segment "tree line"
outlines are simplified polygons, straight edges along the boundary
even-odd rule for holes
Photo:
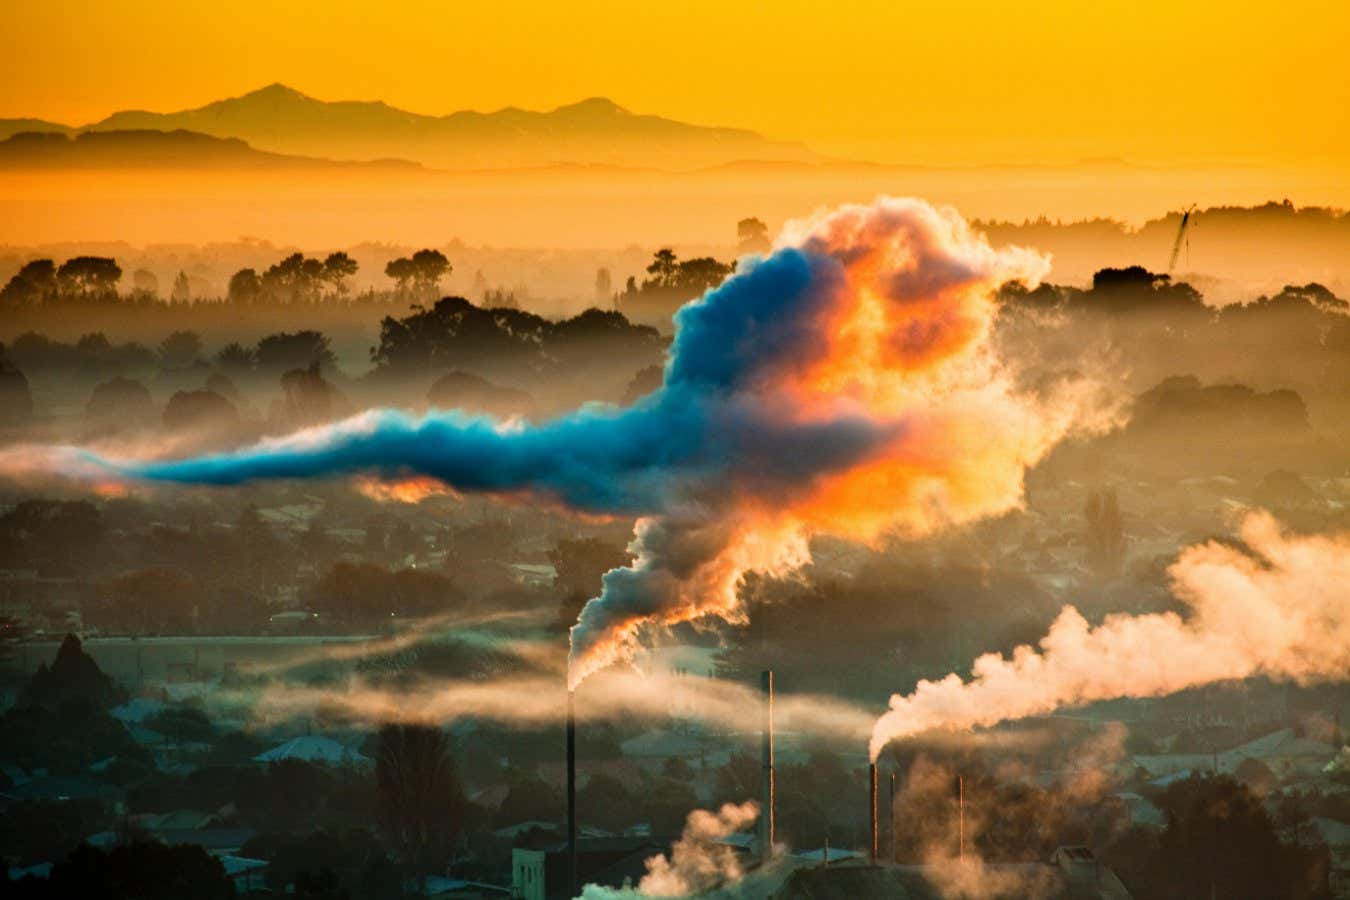
[[[0,306],[27,307],[58,305],[130,303],[140,305],[161,304],[158,276],[143,268],[130,273],[130,290],[123,294],[119,290],[125,272],[114,257],[75,256],[58,265],[52,258],[28,260],[0,289]],[[261,271],[253,268],[238,269],[229,279],[224,300],[243,305],[339,304],[352,300],[351,280],[360,269],[358,262],[342,250],[312,258],[296,251]],[[454,268],[439,250],[426,249],[389,261],[383,272],[393,282],[389,298],[417,301],[433,297]],[[181,270],[174,279],[167,303],[184,304],[194,299],[191,278]]]

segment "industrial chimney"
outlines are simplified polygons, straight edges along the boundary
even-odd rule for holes
[[[889,855],[889,860],[893,863],[897,862],[897,835],[896,830],[897,826],[895,805],[896,801],[896,773],[892,771],[889,778],[889,789],[888,814],[890,822],[889,831],[890,838]]]
[[[761,674],[761,686],[763,697],[762,750],[762,807],[759,825],[759,839],[761,863],[768,863],[772,858],[774,851],[774,743],[773,720],[773,670],[764,670]]]
[[[958,824],[958,860],[964,863],[965,857],[965,804],[964,777],[958,773],[956,781]]]
[[[566,723],[566,763],[567,867],[570,896],[577,896],[580,890],[576,836],[576,746],[575,695],[573,690],[569,690],[567,694]]]
[[[878,771],[877,766],[875,762],[869,764],[869,799],[870,843],[870,863],[875,866],[878,856]]]

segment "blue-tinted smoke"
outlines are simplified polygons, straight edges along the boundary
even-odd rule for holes
[[[135,462],[88,459],[124,475],[154,481],[226,485],[260,479],[307,478],[363,471],[393,477],[415,474],[434,477],[459,490],[506,493],[528,491],[550,495],[581,511],[633,514],[660,513],[681,500],[712,497],[734,484],[738,491],[770,497],[821,472],[850,466],[894,432],[865,417],[845,415],[802,423],[762,398],[779,365],[797,366],[820,351],[817,312],[828,302],[840,278],[835,260],[787,248],[766,259],[751,262],[737,276],[680,311],[662,388],[630,407],[589,406],[538,425],[510,425],[453,411],[417,416],[394,410],[371,410],[343,422],[234,451],[169,461]]]

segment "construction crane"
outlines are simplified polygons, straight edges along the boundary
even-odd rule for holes
[[[1174,269],[1184,242],[1189,246],[1186,240],[1187,232],[1193,216],[1197,213],[1197,207],[1195,203],[1183,210],[1179,227],[1172,248],[1166,274],[1171,275]]]

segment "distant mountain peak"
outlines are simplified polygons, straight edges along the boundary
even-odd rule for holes
[[[309,100],[314,99],[305,94],[280,82],[275,82],[247,93],[236,99],[242,100],[257,99],[273,101],[282,100]]]
[[[592,97],[558,107],[552,112],[556,115],[573,116],[584,116],[593,118],[627,116],[633,115],[630,111],[611,100],[604,97]]]

